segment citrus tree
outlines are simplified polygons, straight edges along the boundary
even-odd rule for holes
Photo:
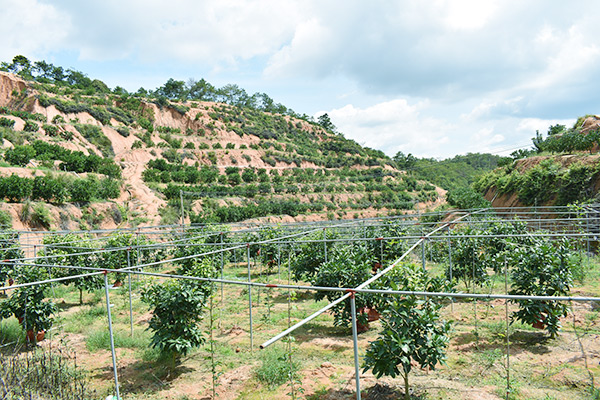
[[[211,293],[211,283],[194,280],[174,280],[153,284],[142,291],[142,300],[152,308],[152,317],[147,328],[153,332],[151,346],[158,349],[162,354],[170,359],[173,368],[181,357],[187,355],[192,349],[200,346],[206,340],[199,325],[203,318],[203,309]],[[198,277],[214,277],[215,269],[211,261],[206,258],[201,261],[196,262],[185,271],[186,275]]]
[[[546,238],[536,238],[533,245],[520,247],[513,251],[510,258],[512,265],[512,287],[509,293],[515,295],[550,296],[568,296],[573,282],[572,269],[577,261],[577,257],[571,250],[569,242],[564,238],[554,243]],[[560,317],[566,317],[568,310],[567,304],[556,301],[524,300],[515,300],[520,309],[512,314],[512,318],[537,327],[545,328],[551,337],[555,337],[560,330]]]
[[[442,306],[438,298],[409,295],[388,297],[384,302],[381,320],[383,328],[377,339],[370,344],[365,354],[363,367],[365,372],[369,370],[378,378],[384,375],[394,378],[399,375],[403,378],[405,389],[405,399],[409,399],[409,375],[415,363],[422,368],[433,368],[446,360],[446,351],[449,341],[448,334],[451,328],[450,322],[443,321],[440,317],[440,310]],[[446,282],[439,278],[432,278],[418,266],[414,264],[402,264],[395,268],[386,280],[392,290],[441,292],[449,290]]]
[[[373,276],[372,268],[374,259],[365,243],[356,243],[351,245],[341,244],[336,245],[330,253],[329,260],[318,267],[312,281],[313,286],[349,288],[355,288]],[[381,296],[374,294],[358,293],[355,298],[358,313],[357,318],[359,322],[365,326],[368,321],[368,316],[364,310],[368,308],[377,308]],[[350,300],[333,306],[334,322],[335,326],[349,326],[352,320]],[[333,301],[342,296],[342,292],[324,291],[316,291],[315,300],[327,299]]]
[[[52,258],[48,258],[47,262],[54,265],[96,267],[101,264],[99,259],[99,255],[90,253],[98,248],[88,235],[79,235],[70,233],[65,235],[46,235],[43,240],[44,248],[39,252],[38,256],[52,256]],[[103,278],[97,275],[81,277],[64,281],[65,285],[73,284],[79,291],[79,303],[83,305],[83,291],[91,292],[103,286]],[[53,278],[72,276],[81,274],[84,271],[74,268],[53,268],[50,272]]]
[[[452,271],[448,265],[446,269],[446,277],[450,279],[463,281],[466,289],[472,288],[473,284],[482,284],[486,282],[488,278],[487,269],[487,257],[484,251],[484,240],[473,236],[485,234],[481,230],[469,227],[466,228],[458,230],[454,232],[458,237],[452,242]]]
[[[9,278],[11,278],[13,270],[16,264],[11,260],[18,259],[23,257],[23,252],[19,246],[18,237],[18,233],[9,231],[0,233],[0,261],[0,283],[3,287],[5,281]]]
[[[17,288],[6,301],[0,303],[0,319],[8,318],[13,315],[18,319],[25,331],[33,331],[30,337],[34,340],[37,333],[49,330],[53,323],[52,315],[57,311],[56,305],[51,301],[46,301],[44,291],[50,285],[45,284]],[[26,264],[20,264],[14,268],[14,272],[15,281],[19,284],[39,281],[49,278],[45,270]]]

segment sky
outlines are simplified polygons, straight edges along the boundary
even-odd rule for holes
[[[15,55],[24,55],[32,61],[42,60],[86,73],[91,78],[135,92],[138,88],[155,89],[171,78],[185,81],[204,78],[214,85],[237,84],[249,93],[263,92],[298,113],[316,116],[326,112],[344,136],[392,156],[399,151],[419,157],[445,158],[470,152],[489,152],[505,156],[517,148],[529,148],[537,130],[545,134],[551,124],[573,125],[578,116],[600,113],[600,25],[597,20],[600,2],[593,0],[570,2],[555,0],[429,0],[343,0],[102,0],[0,0],[0,61],[11,61]]]

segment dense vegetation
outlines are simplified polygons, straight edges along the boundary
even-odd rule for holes
[[[412,176],[418,179],[429,181],[447,190],[462,189],[468,187],[476,180],[479,175],[492,170],[499,166],[507,163],[508,158],[490,154],[472,153],[465,155],[458,155],[452,158],[442,160],[438,160],[431,158],[421,158],[415,157],[411,154],[406,155],[399,151],[393,158],[399,168],[406,171]]]
[[[550,126],[545,139],[538,132],[533,140],[534,149],[526,151],[519,151],[512,153],[515,159],[529,157],[527,168],[520,166],[523,161],[515,161],[482,176],[474,183],[473,188],[482,194],[493,188],[498,194],[517,194],[520,202],[526,205],[534,205],[551,204],[564,206],[569,204],[588,201],[596,197],[594,186],[600,171],[600,165],[593,159],[588,159],[582,152],[592,151],[599,145],[600,133],[597,129],[582,132],[584,117],[581,117],[570,130],[562,125]],[[568,159],[562,158],[561,155],[581,153]]]
[[[248,95],[234,84],[219,89],[202,80],[185,83],[171,79],[153,92],[142,89],[135,93],[129,93],[121,88],[110,89],[101,81],[89,78],[81,72],[63,69],[43,61],[33,62],[22,56],[16,56],[11,63],[4,62],[0,69],[18,74],[29,82],[29,86],[21,92],[13,91],[9,107],[0,108],[0,136],[14,146],[4,151],[3,158],[11,166],[42,168],[46,175],[50,171],[94,172],[117,180],[122,178],[121,166],[115,162],[113,145],[105,133],[112,129],[125,138],[135,137],[130,150],[145,149],[150,158],[142,177],[150,188],[164,195],[168,202],[161,212],[164,223],[174,223],[181,213],[180,192],[184,195],[184,208],[192,210],[192,202],[201,203],[203,211],[185,211],[192,222],[231,222],[270,215],[297,215],[305,213],[326,213],[329,219],[347,217],[349,211],[357,218],[362,210],[370,208],[387,213],[399,213],[413,208],[416,203],[437,200],[436,187],[403,174],[395,167],[395,162],[380,151],[367,148],[343,137],[325,113],[316,119],[299,115],[283,106],[276,104],[265,94]],[[49,194],[28,188],[34,184],[25,180],[23,190],[4,194],[9,201],[40,200],[61,204],[66,201],[78,202],[115,197],[101,192],[92,181],[87,194],[78,196],[78,186],[72,178],[54,174],[46,179],[54,186],[64,180],[63,187]],[[183,118],[182,128],[157,124],[156,107],[160,110]],[[44,115],[26,111],[34,101],[48,109],[54,108],[62,113],[48,121]],[[66,140],[85,146],[94,145],[100,155],[64,149],[60,143]],[[86,113],[94,119],[83,123],[72,115]],[[224,133],[238,135],[242,141],[223,140]],[[15,131],[15,117],[23,120],[23,131]],[[197,103],[201,101],[215,101],[219,103]],[[106,185],[114,181],[101,179]]]

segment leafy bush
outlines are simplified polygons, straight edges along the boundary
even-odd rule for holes
[[[124,126],[119,126],[121,127],[117,127],[116,129],[119,134],[124,137],[128,137],[130,134],[129,128],[128,128]]]
[[[59,130],[56,126],[48,124],[44,124],[42,127],[44,131],[45,131],[47,135],[52,136],[54,137],[59,135]]]
[[[39,126],[37,123],[30,121],[26,121],[23,130],[26,132],[36,132],[39,130]]]
[[[510,258],[513,265],[512,278],[512,288],[509,293],[515,295],[550,296],[569,296],[570,288],[573,282],[572,269],[577,261],[574,254],[572,254],[569,242],[565,239],[552,244],[547,238],[538,238],[532,246],[522,246],[512,252]],[[560,317],[566,317],[568,309],[567,304],[556,301],[516,300],[520,307],[519,311],[513,313],[511,318],[539,327],[545,327],[551,337],[555,337],[560,329]]]
[[[261,363],[255,372],[257,379],[267,385],[270,389],[274,389],[287,381],[291,379],[295,379],[299,366],[297,361],[292,360],[291,354],[276,348],[268,348],[260,353],[260,359]]]
[[[171,357],[173,367],[182,355],[188,354],[192,349],[201,345],[205,340],[199,323],[202,319],[203,308],[210,294],[211,283],[187,280],[170,280],[161,284],[153,284],[142,291],[142,300],[152,308],[152,316],[148,327],[153,333],[150,345]],[[207,277],[214,275],[214,270],[210,264],[203,263],[196,265],[186,273],[194,276]]]
[[[0,126],[2,127],[13,128],[15,123],[15,121],[11,119],[3,117],[0,117]]]
[[[27,198],[31,197],[33,184],[31,179],[26,178],[22,178],[12,173],[9,177],[0,177],[0,192],[1,196],[5,198],[11,202],[20,202]]]
[[[32,210],[27,220],[32,226],[46,228],[44,229],[49,229],[51,225],[54,221],[48,209],[43,203],[37,203],[33,205]]]
[[[447,200],[449,204],[460,209],[468,209],[487,208],[491,206],[491,203],[484,198],[483,195],[477,192],[470,188],[459,188],[455,189],[452,189],[447,192]]]
[[[28,145],[18,145],[14,147],[7,150],[4,156],[5,160],[12,165],[24,166],[28,164],[30,160],[36,156],[36,152],[34,148]]]
[[[0,319],[8,318],[12,315],[19,319],[25,331],[31,330],[35,334],[42,331],[48,331],[53,323],[52,315],[58,310],[52,301],[44,301],[45,297],[44,292],[49,286],[48,284],[40,284],[32,286],[22,287],[15,290],[7,300],[0,303]],[[16,265],[13,271],[13,277],[18,284],[23,283],[34,282],[47,279],[48,275],[44,270],[24,264]]]
[[[372,276],[372,268],[374,264],[374,260],[364,243],[350,245],[337,245],[328,253],[328,260],[319,266],[311,282],[315,286],[330,287],[353,288],[358,286]],[[349,326],[352,320],[351,316],[350,301],[346,301],[333,307],[334,324],[338,326]],[[359,311],[368,308],[378,308],[380,301],[380,295],[360,293],[356,295],[356,306]],[[318,291],[314,294],[316,300],[326,299],[333,301],[342,296],[341,292]],[[362,324],[366,324],[367,320],[366,312],[359,312],[358,319]]]
[[[85,138],[92,144],[96,146],[102,153],[106,157],[110,157],[114,156],[114,152],[111,141],[104,135],[101,128],[95,125],[83,124],[75,124],[75,127],[82,135]]]
[[[403,376],[405,388],[405,399],[410,399],[409,375],[413,366],[413,362],[422,368],[435,368],[437,364],[444,363],[446,356],[446,351],[449,341],[448,334],[451,328],[451,324],[440,319],[440,314],[441,305],[438,298],[426,297],[411,296],[394,296],[387,299],[381,318],[383,329],[376,340],[369,345],[364,358],[364,372],[372,369],[374,375],[378,378],[384,375],[394,378],[398,375]],[[395,290],[441,292],[449,290],[440,279],[430,277],[418,266],[414,264],[403,264],[394,271],[393,277],[390,281],[390,289]]]
[[[7,211],[3,210],[0,210],[0,231],[5,230],[11,227],[12,227],[12,218],[11,214]]]

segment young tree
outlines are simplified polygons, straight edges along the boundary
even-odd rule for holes
[[[171,367],[175,367],[181,356],[186,356],[192,349],[201,345],[205,340],[202,330],[199,324],[203,318],[203,309],[211,292],[212,283],[192,280],[170,280],[164,283],[151,285],[142,291],[142,300],[152,308],[152,317],[147,328],[153,332],[151,346],[159,349],[161,353],[171,359]],[[204,277],[210,277],[214,276],[215,271],[210,259],[206,258],[202,262],[197,262],[187,271],[189,276]]]
[[[550,296],[568,296],[573,282],[572,267],[576,261],[568,242],[564,239],[555,243],[551,242],[547,239],[539,239],[531,246],[522,246],[511,253],[511,259],[513,264],[512,281],[512,288],[509,293],[515,295]],[[560,330],[560,317],[566,317],[568,310],[567,304],[556,301],[517,300],[515,301],[521,308],[512,314],[512,318],[542,328],[544,326],[553,339]]]
[[[451,324],[440,319],[439,311],[441,306],[438,298],[411,296],[396,296],[388,298],[385,303],[381,321],[383,328],[378,338],[370,344],[366,352],[364,360],[364,371],[372,370],[375,376],[379,378],[384,375],[392,377],[399,375],[404,379],[405,391],[405,399],[410,399],[409,388],[409,377],[414,361],[422,368],[428,367],[434,369],[437,364],[445,361],[446,355],[445,351],[449,342],[448,334],[451,328]],[[449,290],[441,279],[428,276],[421,267],[414,264],[403,264],[398,267],[388,281],[391,289],[397,290],[438,292]]]

